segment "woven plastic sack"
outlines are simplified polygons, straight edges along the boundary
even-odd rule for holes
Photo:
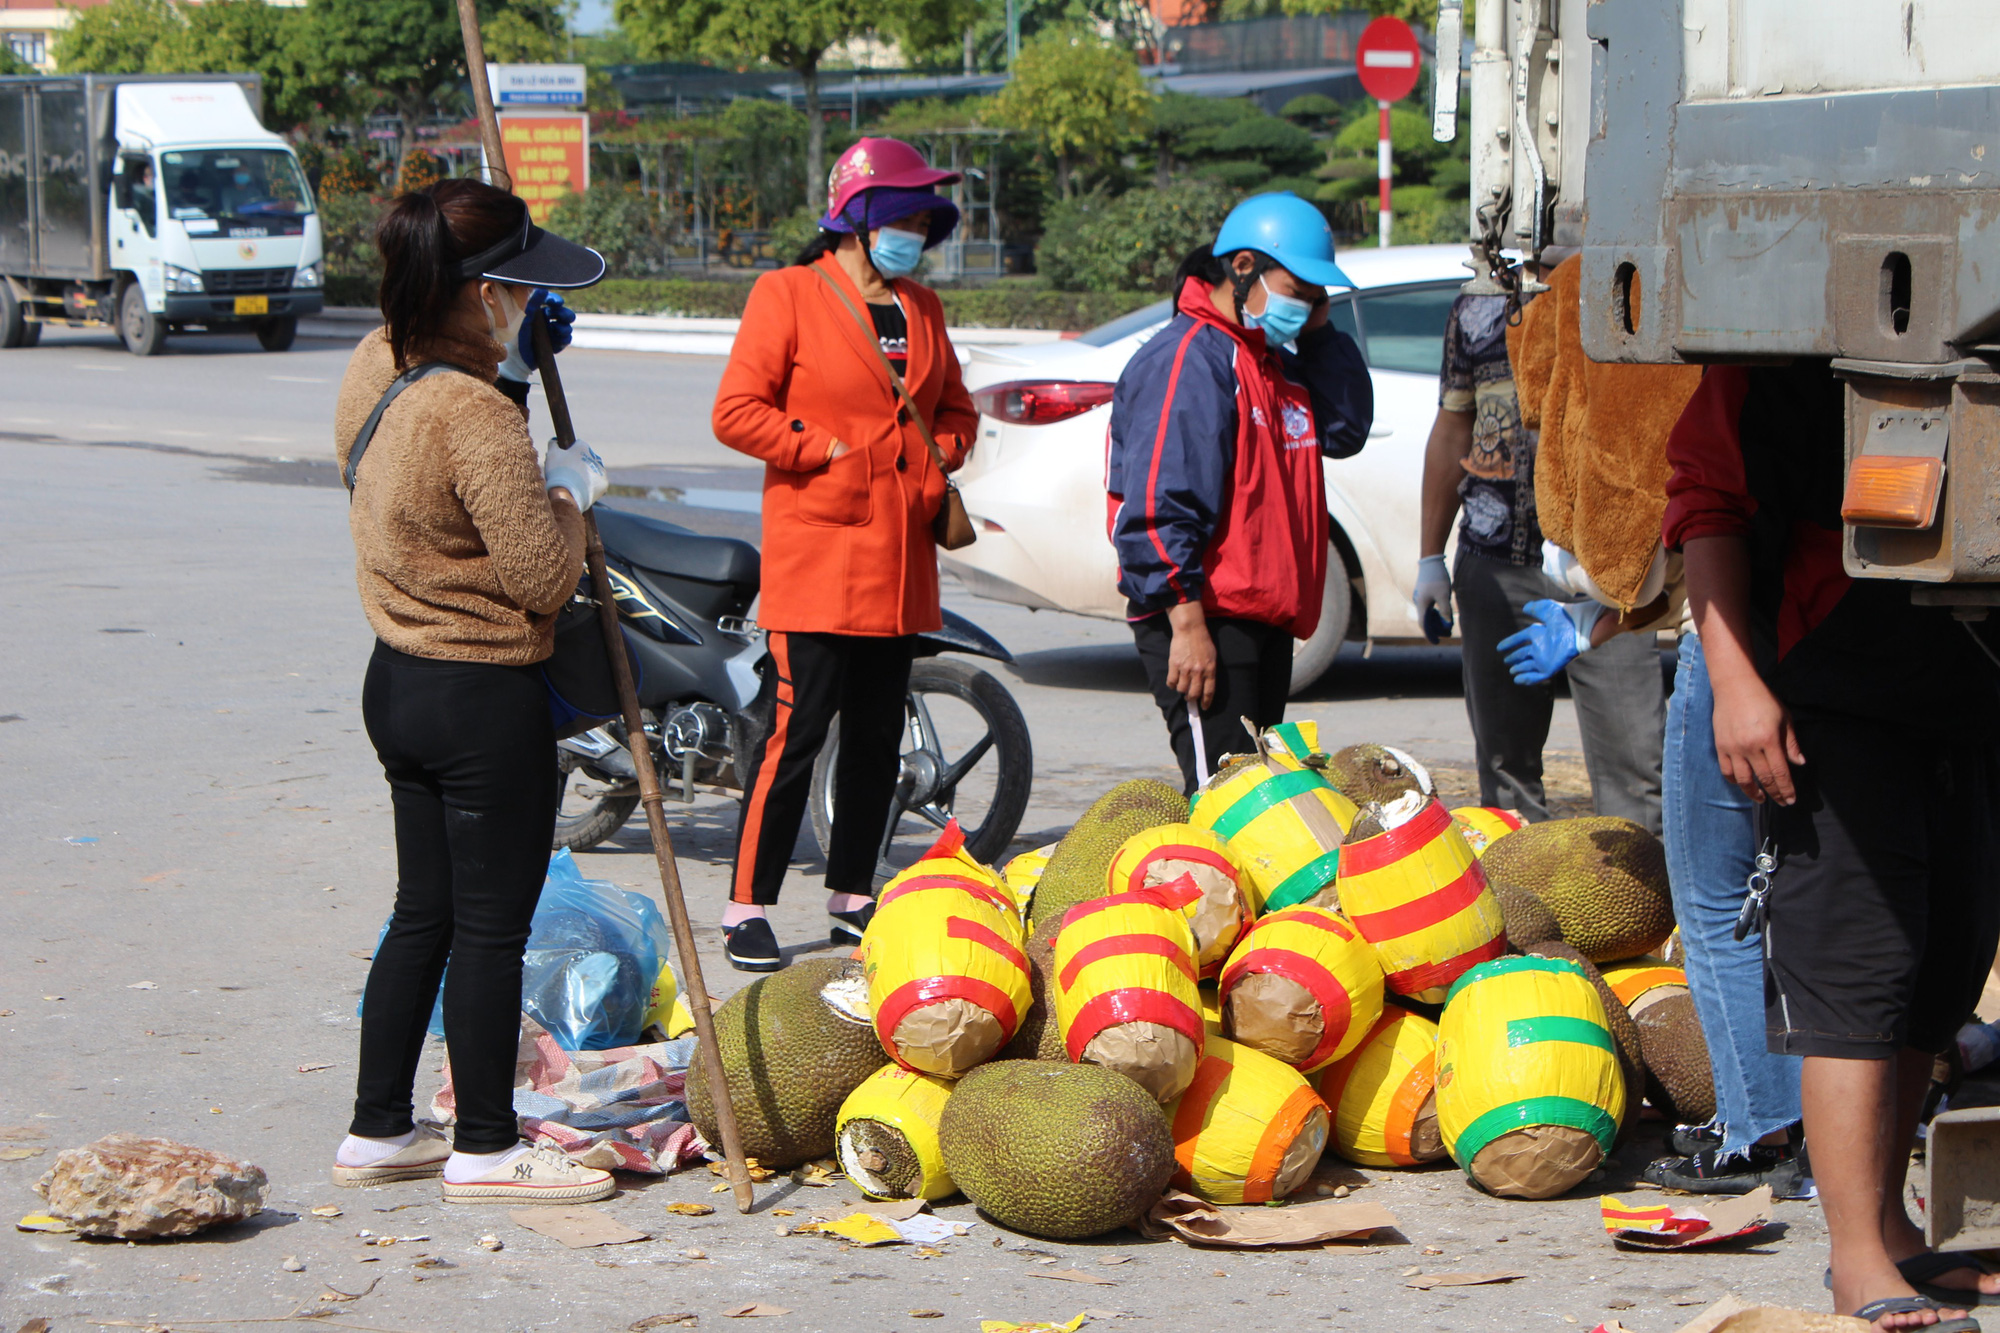
[[[1376,949],[1390,991],[1427,1003],[1440,1003],[1454,981],[1475,965],[1498,957],[1506,948],[1503,917],[1476,857],[1453,825],[1451,815],[1434,799],[1423,799],[1413,815],[1377,835],[1347,845],[1343,850],[1337,889],[1344,914]]]
[[[1332,1113],[1332,1148],[1339,1156],[1366,1167],[1412,1167],[1446,1155],[1438,1127],[1434,1092],[1438,1028],[1429,1019],[1389,1004],[1376,1024],[1351,1053],[1319,1074],[1317,1088]]]
[[[1206,1037],[1200,1009],[1193,936],[1185,917],[1152,889],[1089,900],[1068,910],[1055,940],[1055,972],[1058,1029],[1071,1060],[1104,1065],[1131,1076],[1165,1105],[1181,1094],[1193,1079]]]
[[[837,1155],[844,1173],[871,1199],[901,1198],[942,1199],[957,1191],[942,1159],[939,1143],[939,1121],[954,1084],[935,1076],[911,1072],[891,1063],[863,1082],[844,1100],[837,1117]]]
[[[1300,906],[1262,916],[1230,957],[1220,979],[1220,998],[1229,1037],[1309,1074],[1334,1062],[1356,1047],[1382,1014],[1384,979],[1374,949],[1338,914],[1316,907]]]
[[[1167,1110],[1175,1141],[1177,1187],[1219,1204],[1264,1203],[1287,1197],[1308,1179],[1328,1141],[1329,1115],[1318,1094],[1298,1071],[1253,1049],[1221,1038],[1210,1038],[1191,1086]]]
[[[1453,809],[1450,814],[1454,823],[1475,855],[1482,856],[1491,843],[1523,826],[1524,819],[1514,811],[1496,808],[1467,806]]]
[[[1144,831],[1131,837],[1115,853],[1108,870],[1108,892],[1113,894],[1147,888],[1158,888],[1186,915],[1195,938],[1198,970],[1203,979],[1217,975],[1236,944],[1261,911],[1261,900],[1250,871],[1218,834],[1190,824],[1171,824]]]
[[[1528,956],[1507,958],[1473,967],[1452,987],[1440,1025],[1437,1090],[1439,1122],[1447,1150],[1468,1176],[1497,1195],[1536,1199],[1554,1197],[1582,1181],[1610,1152],[1628,1097],[1607,1017],[1597,991],[1574,962]]]
[[[1357,812],[1353,803],[1330,786],[1314,769],[1298,767],[1288,756],[1272,752],[1269,736],[1259,738],[1257,756],[1220,772],[1195,796],[1188,822],[1222,836],[1248,868],[1267,912],[1307,902],[1334,883],[1346,832]]]

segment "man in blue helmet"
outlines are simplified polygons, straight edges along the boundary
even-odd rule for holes
[[[1109,527],[1137,644],[1188,790],[1228,752],[1249,748],[1239,718],[1262,728],[1283,721],[1295,640],[1309,637],[1318,626],[1329,536],[1321,457],[1350,457],[1365,444],[1373,415],[1372,385],[1354,340],[1330,326],[1327,287],[1354,285],[1336,266],[1332,233],[1317,207],[1289,192],[1255,195],[1232,210],[1213,243],[1190,252],[1175,277],[1177,315],[1131,357],[1114,393],[1107,475]]]

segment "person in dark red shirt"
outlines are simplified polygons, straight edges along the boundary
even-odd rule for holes
[[[1962,1308],[2000,1290],[2000,1279],[1964,1257],[1929,1254],[1902,1206],[1904,1174],[1933,1060],[1973,1010],[2000,933],[2000,693],[1991,646],[1947,609],[1917,606],[1903,583],[1850,579],[1842,567],[1843,391],[1828,362],[1803,360],[1784,367],[1711,367],[1672,435],[1665,543],[1683,552],[1691,600],[1713,687],[1718,764],[1759,806],[1760,833],[1778,861],[1765,902],[1767,1038],[1772,1051],[1804,1056],[1801,1086],[1806,1137],[1831,1239],[1830,1281],[1837,1309],[1890,1329],[1977,1330]]]

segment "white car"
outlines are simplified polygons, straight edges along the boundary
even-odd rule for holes
[[[1131,354],[1165,325],[1172,312],[1164,299],[1069,341],[972,350],[964,378],[981,413],[979,439],[957,478],[980,538],[957,552],[939,552],[942,564],[977,596],[1037,608],[1122,620],[1127,611],[1106,526],[1105,466],[1112,391]],[[1432,245],[1344,251],[1338,262],[1358,287],[1333,290],[1332,321],[1357,340],[1368,362],[1374,390],[1374,421],[1366,447],[1355,457],[1329,462],[1325,474],[1332,543],[1321,628],[1296,646],[1292,691],[1302,690],[1327,670],[1344,639],[1407,643],[1423,639],[1411,601],[1418,556],[1419,501],[1426,441],[1436,414],[1443,332],[1450,306],[1468,277],[1465,246]]]

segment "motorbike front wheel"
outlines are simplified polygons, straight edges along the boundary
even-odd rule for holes
[[[991,864],[1005,851],[1025,814],[1032,783],[1032,750],[1027,725],[1015,700],[1000,681],[983,670],[950,658],[920,658],[912,665],[900,775],[880,843],[878,874],[893,874],[899,868],[890,854],[906,814],[918,817],[924,842],[956,817],[972,857]],[[815,835],[823,855],[830,849],[834,809],[834,777],[839,743],[837,718],[814,765],[809,807]]]
[[[621,829],[640,803],[637,782],[607,783],[584,771],[585,760],[573,752],[557,748],[558,811],[553,840],[554,848],[580,852],[595,846]]]

